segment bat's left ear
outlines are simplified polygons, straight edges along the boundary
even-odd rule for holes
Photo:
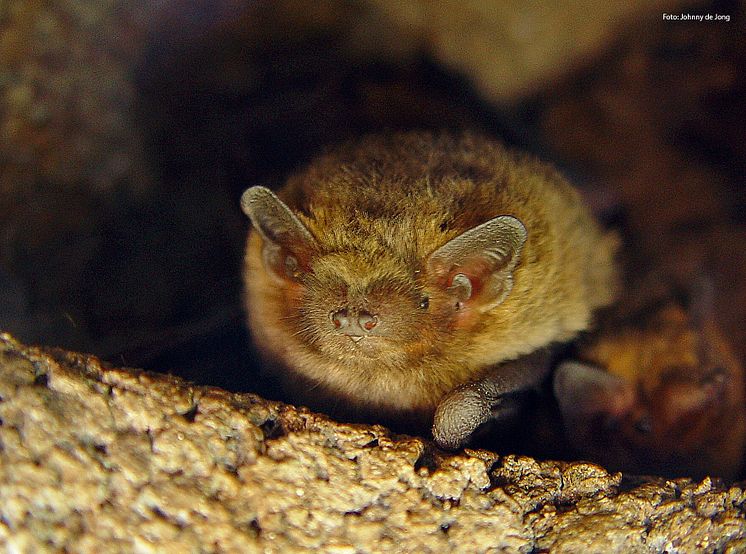
[[[445,288],[453,300],[456,309],[466,306],[473,307],[480,311],[487,311],[503,302],[511,291],[513,284],[513,272],[519,260],[520,254],[527,238],[527,232],[522,222],[514,217],[505,215],[496,217],[463,233],[452,239],[429,256],[426,267],[429,278],[438,286]]]
[[[554,393],[564,420],[570,423],[579,421],[587,424],[596,416],[604,416],[617,421],[630,411],[636,399],[634,387],[627,381],[615,375],[610,374],[602,369],[591,365],[573,361],[563,362],[556,370],[553,380]]]

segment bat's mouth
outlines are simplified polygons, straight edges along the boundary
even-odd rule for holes
[[[342,334],[337,337],[337,343],[341,350],[340,359],[357,360],[363,359],[368,360],[379,360],[384,358],[390,353],[390,342],[387,338],[380,336],[376,336],[352,334]]]
[[[364,335],[354,335],[345,335],[342,339],[348,343],[346,350],[354,355],[369,358],[375,358],[380,357],[381,353],[382,341],[381,337],[375,337]]]

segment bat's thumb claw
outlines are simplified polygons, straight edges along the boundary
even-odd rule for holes
[[[483,423],[489,420],[491,416],[491,411],[489,403],[477,390],[467,386],[455,390],[445,396],[436,409],[432,431],[435,442],[442,448],[449,450],[457,450],[467,443],[474,431]]]

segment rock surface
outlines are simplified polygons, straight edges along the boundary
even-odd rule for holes
[[[447,551],[556,552],[737,552],[746,547],[745,492],[741,486],[727,486],[708,478],[703,481],[626,480],[593,464],[544,461],[477,450],[447,456],[424,439],[394,435],[380,426],[344,425],[296,407],[268,401],[251,394],[232,394],[216,388],[197,387],[172,377],[106,367],[95,358],[62,351],[28,348],[2,334],[0,343],[0,544],[5,550],[23,552],[216,551],[437,552]]]

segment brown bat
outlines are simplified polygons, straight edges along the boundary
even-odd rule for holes
[[[738,476],[741,465],[746,434],[746,408],[744,404],[743,371],[717,327],[707,299],[697,298],[687,309],[680,301],[671,300],[631,319],[615,323],[602,330],[579,350],[585,363],[568,362],[561,365],[555,373],[554,388],[568,437],[579,453],[614,470],[661,475],[702,477],[712,475],[730,478]]]
[[[501,398],[537,384],[549,371],[545,346],[570,339],[590,325],[592,311],[613,301],[616,286],[615,237],[602,233],[573,188],[553,168],[478,135],[410,133],[364,139],[323,155],[275,194],[264,187],[249,187],[240,200],[255,229],[249,234],[244,269],[248,321],[253,339],[268,364],[277,367],[295,390],[295,399],[325,410],[331,405],[343,414],[409,422],[433,422],[434,438],[444,447],[458,448],[478,426],[500,413]]]

